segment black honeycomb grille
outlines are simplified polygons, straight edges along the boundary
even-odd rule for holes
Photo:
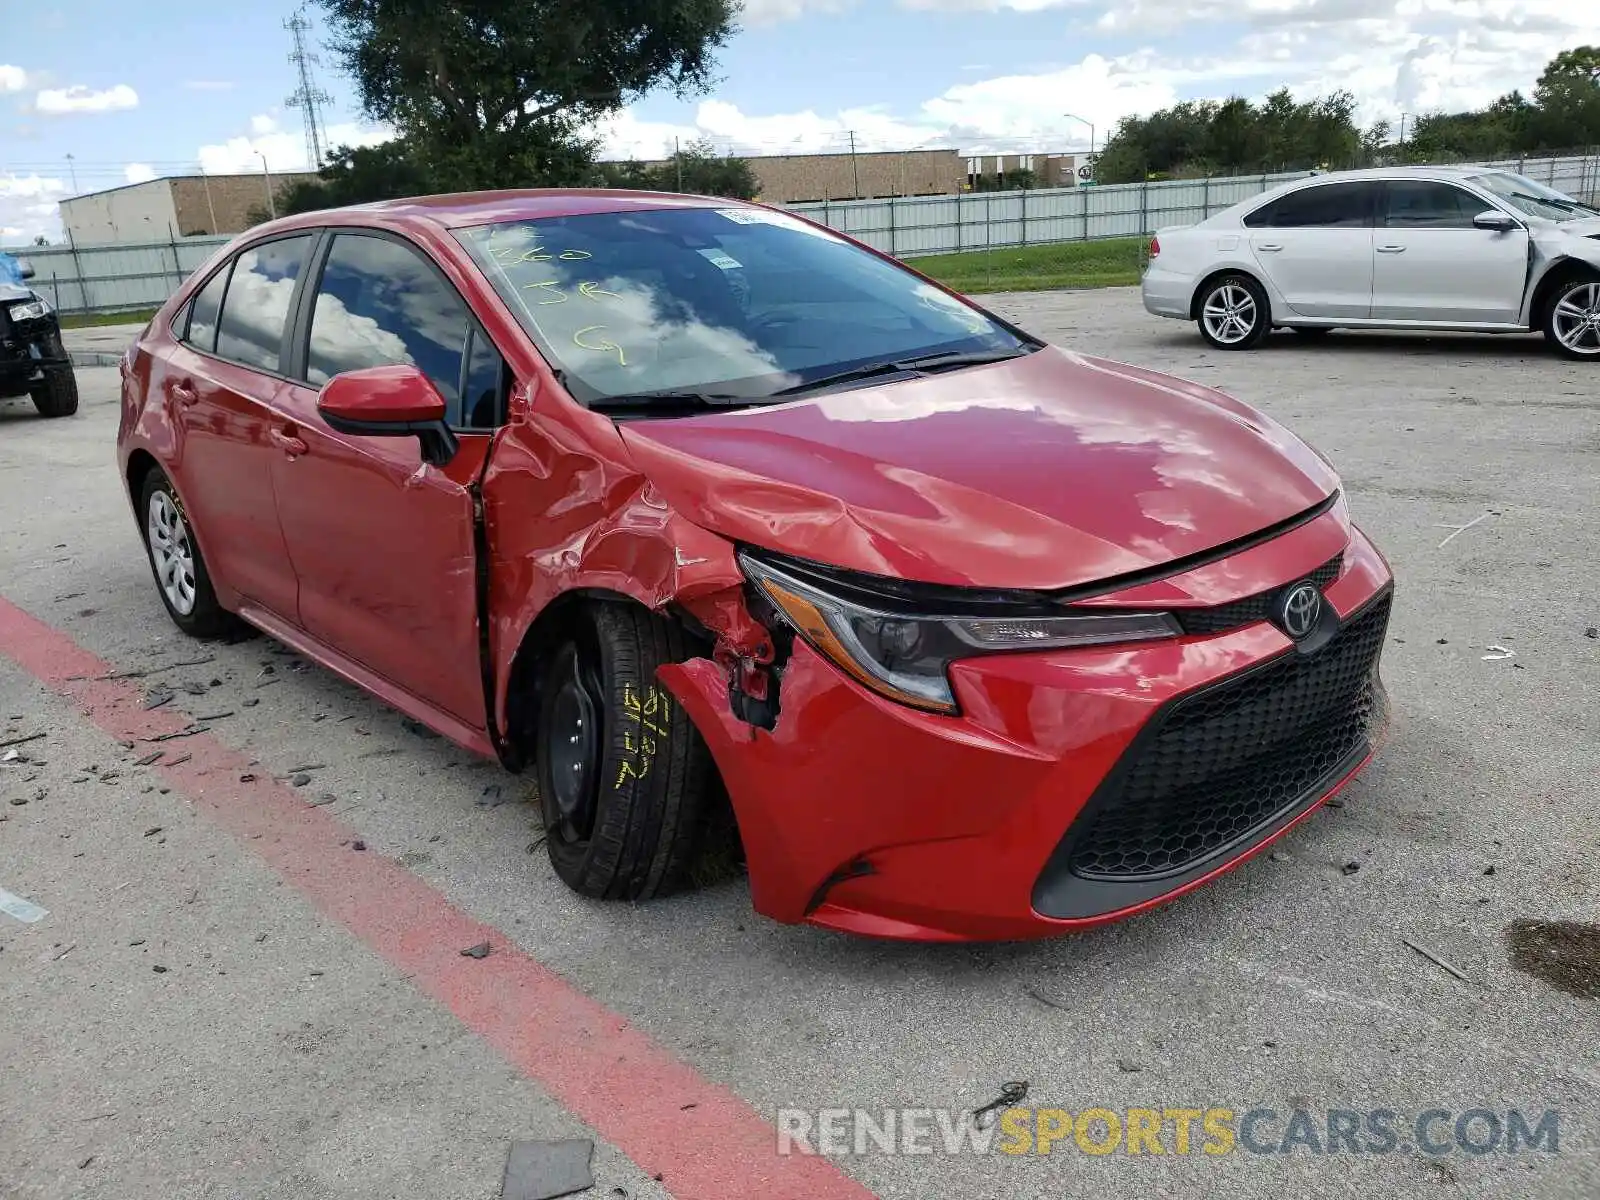
[[[1175,702],[1155,729],[1128,751],[1130,756],[1079,820],[1088,822],[1072,841],[1071,873],[1090,879],[1127,880],[1179,873],[1240,843],[1331,780],[1370,740],[1378,699],[1375,670],[1386,632],[1391,599],[1386,595],[1340,630],[1314,657],[1290,653],[1236,679]]]
[[[1269,618],[1271,601],[1283,588],[1275,589],[1212,608],[1185,610],[1172,610],[1184,632],[1193,635],[1207,635],[1221,633]],[[1342,553],[1315,570],[1307,577],[1320,589],[1325,589],[1337,579],[1342,568]]]

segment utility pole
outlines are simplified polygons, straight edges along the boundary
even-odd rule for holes
[[[674,160],[676,168],[676,186],[679,193],[683,193],[683,163],[681,149],[680,138],[674,137]]]
[[[857,159],[855,134],[853,130],[849,132],[850,151],[853,182],[853,198],[857,199],[861,198],[861,192]]]
[[[312,27],[303,15],[304,5],[283,25],[292,35],[294,47],[288,61],[297,68],[298,88],[285,100],[286,106],[301,109],[303,113],[308,161],[313,170],[320,170],[323,164],[323,142],[325,137],[321,112],[322,106],[332,103],[332,98],[314,84],[312,66],[321,62],[318,56],[307,49],[306,32]]]
[[[277,216],[275,204],[275,198],[266,157],[263,152],[257,151],[256,156],[260,158],[263,165],[263,173],[270,214],[271,218],[275,220]]]
[[[201,175],[210,217],[210,226],[208,232],[214,236],[220,232],[217,226],[216,214],[212,194],[209,185],[209,178],[203,163],[200,163]]]
[[[1398,148],[1403,160],[1405,156],[1406,121],[1410,114],[1405,112],[1401,112],[1400,117],[1400,124]]]
[[[73,194],[77,195],[79,190],[78,185],[75,168],[75,156],[70,152],[65,155],[68,165],[72,183]]]
[[[1095,152],[1096,138],[1096,132],[1094,124],[1083,117],[1068,113],[1061,114],[1071,120],[1075,120],[1089,127],[1090,139],[1089,157],[1092,161]]]

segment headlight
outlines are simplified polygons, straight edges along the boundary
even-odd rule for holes
[[[995,604],[986,601],[983,615],[931,614],[909,611],[903,598],[885,595],[882,607],[834,594],[823,585],[742,552],[739,557],[742,569],[798,634],[847,673],[881,695],[923,710],[952,714],[958,711],[948,677],[948,665],[957,660],[995,652],[1048,649],[1174,637],[1182,633],[1174,618],[1164,613],[1117,613],[1101,615],[1055,615],[1031,611],[1032,606],[1019,602],[1016,616],[994,614]]]
[[[11,306],[8,311],[12,321],[26,321],[41,318],[48,314],[51,310],[49,304],[41,298],[33,301]]]

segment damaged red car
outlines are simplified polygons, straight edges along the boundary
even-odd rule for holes
[[[585,896],[642,900],[681,887],[708,831],[731,812],[757,910],[781,921],[911,939],[1028,938],[1117,919],[1188,891],[1251,856],[1306,816],[1368,762],[1385,720],[1378,665],[1390,609],[1391,571],[1351,518],[1329,462],[1272,420],[1218,391],[1044,343],[881,254],[799,218],[757,205],[643,193],[562,191],[453,195],[308,214],[257,227],[218,254],[158,314],[124,358],[119,460],[163,604],[182,630],[208,637],[243,619],[469,749],[535,773],[555,872]]]

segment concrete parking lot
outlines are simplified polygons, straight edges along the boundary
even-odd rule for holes
[[[1127,1196],[1592,1197],[1600,1193],[1600,1003],[1513,965],[1507,930],[1522,920],[1600,921],[1600,371],[1548,355],[1539,340],[1339,334],[1313,343],[1282,333],[1252,354],[1210,352],[1191,327],[1144,316],[1134,291],[989,297],[994,309],[1066,347],[1170,371],[1235,394],[1296,428],[1343,471],[1354,516],[1393,560],[1399,590],[1383,666],[1395,712],[1389,745],[1364,777],[1266,856],[1174,905],[1095,933],[1035,945],[890,946],[773,924],[753,914],[742,881],[639,907],[590,903],[567,892],[543,857],[528,783],[460,752],[266,639],[200,646],[177,633],[161,608],[114,466],[117,372],[85,367],[79,417],[45,422],[25,400],[0,404],[0,753],[19,752],[0,766],[0,887],[49,910],[33,924],[0,915],[0,1197],[494,1198],[510,1139],[594,1137],[594,1197],[869,1197],[958,1200]],[[867,1154],[824,1161],[779,1158],[769,1130],[779,1109],[978,1108],[1025,1080],[1028,1104],[1065,1109],[1271,1109],[1257,1140],[1281,1143],[1295,1112],[1394,1110],[1405,1146],[1392,1153],[1286,1152],[1086,1154],[1069,1137],[1048,1154]],[[1558,1113],[1559,1148],[1426,1153],[1410,1146],[1411,1116],[1429,1110]],[[488,959],[459,955],[486,939]]]

